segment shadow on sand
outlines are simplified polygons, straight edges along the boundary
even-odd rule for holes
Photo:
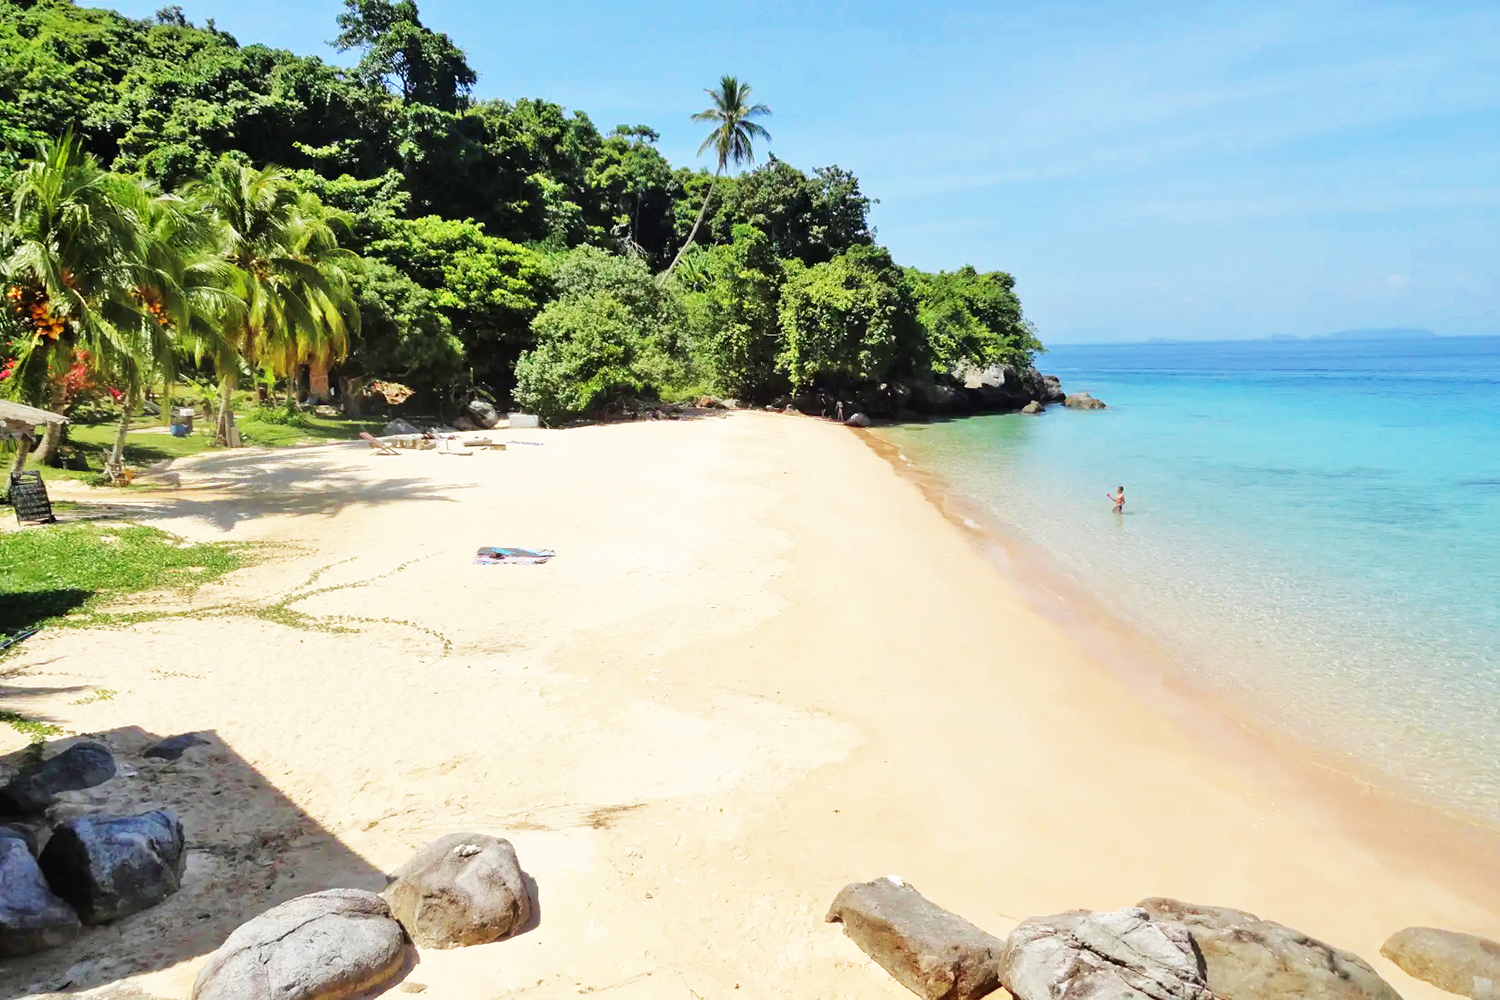
[[[140,754],[161,737],[131,726],[85,737],[108,745],[116,755],[117,777],[95,788],[60,795],[45,819],[54,824],[87,813],[133,814],[162,807],[177,812],[185,827],[188,850],[182,889],[157,906],[108,925],[89,928],[69,945],[26,957],[7,960],[0,968],[0,996],[81,991],[193,960],[217,948],[234,928],[269,907],[302,894],[340,886],[380,891],[388,884],[385,873],[368,863],[291,802],[262,774],[210,732],[199,732],[208,744],[190,748],[178,761],[147,759]],[[0,760],[0,770],[9,775],[35,752],[23,749]],[[48,757],[75,740],[50,744]],[[22,690],[6,688],[5,699],[25,694]]]

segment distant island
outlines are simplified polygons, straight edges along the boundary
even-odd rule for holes
[[[1425,338],[1433,338],[1439,336],[1433,330],[1418,328],[1367,328],[1365,329],[1351,329],[1317,336],[1312,339],[1365,340],[1379,340]]]

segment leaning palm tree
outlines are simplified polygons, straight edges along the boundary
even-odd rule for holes
[[[230,403],[243,364],[253,370],[262,366],[284,376],[309,359],[326,361],[346,353],[349,335],[358,331],[359,316],[344,266],[354,255],[338,246],[337,229],[347,227],[347,217],[324,207],[316,198],[301,191],[289,174],[277,167],[256,169],[225,157],[189,191],[192,198],[222,225],[224,244],[221,257],[233,267],[232,291],[241,303],[231,323],[222,328],[223,343],[211,352],[220,376],[221,404],[217,438],[227,446],[239,444]]]
[[[147,359],[160,345],[137,337],[146,314],[136,293],[142,272],[143,226],[130,201],[131,180],[105,172],[71,135],[39,147],[37,155],[11,178],[0,201],[0,283],[5,287],[7,326],[13,354],[8,376],[0,386],[0,392],[57,411],[65,406],[69,383],[78,372],[98,378]],[[38,458],[53,459],[62,436],[61,425],[50,425]]]
[[[169,385],[176,375],[179,361],[189,353],[227,358],[234,353],[220,332],[238,320],[240,301],[231,291],[236,272],[221,254],[224,243],[222,225],[178,196],[162,194],[149,184],[142,181],[122,193],[122,200],[141,223],[141,239],[134,297],[144,312],[133,332],[137,345],[117,366],[113,385],[120,392],[121,418],[110,463],[120,467],[132,413],[139,404],[147,381],[159,377]]]
[[[692,229],[683,245],[663,275],[663,280],[669,277],[694,239],[705,218],[718,179],[730,165],[738,166],[755,160],[753,144],[755,138],[770,141],[770,133],[751,119],[772,114],[770,108],[762,103],[749,104],[752,87],[732,76],[722,76],[719,89],[705,88],[713,103],[711,107],[694,115],[693,120],[699,122],[712,122],[716,125],[697,151],[700,156],[711,147],[715,149],[717,162],[714,176]]]

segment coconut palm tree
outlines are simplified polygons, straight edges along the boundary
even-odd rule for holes
[[[345,355],[350,334],[358,331],[359,315],[343,265],[355,256],[338,245],[337,230],[347,227],[347,217],[322,205],[316,198],[301,191],[287,172],[275,167],[256,169],[226,157],[189,190],[190,197],[223,226],[222,258],[233,267],[232,292],[241,300],[237,313],[223,329],[223,346],[233,348],[237,358],[218,350],[212,351],[220,376],[221,402],[218,436],[223,445],[239,444],[230,402],[243,363],[252,370],[261,366],[285,376],[310,359],[325,361]]]
[[[18,171],[0,198],[0,281],[5,288],[6,320],[14,357],[1,392],[56,411],[64,408],[70,374],[106,375],[140,360],[160,345],[138,337],[146,313],[136,293],[142,273],[143,232],[140,218],[132,208],[130,180],[105,172],[70,134],[40,147],[36,158]],[[50,425],[38,457],[53,459],[62,436],[61,425]]]
[[[687,239],[663,275],[663,280],[669,277],[694,239],[704,219],[718,180],[728,167],[754,162],[754,140],[763,139],[769,142],[772,136],[752,118],[771,115],[770,107],[761,103],[750,104],[752,87],[732,76],[724,75],[718,89],[705,88],[713,103],[709,108],[692,116],[695,122],[713,122],[715,126],[698,150],[699,157],[712,146],[716,153],[716,170],[700,211]]]

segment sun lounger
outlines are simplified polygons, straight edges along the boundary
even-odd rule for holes
[[[386,455],[394,455],[399,454],[395,449],[388,444],[379,440],[367,432],[360,432],[360,438],[366,442],[377,454]]]

